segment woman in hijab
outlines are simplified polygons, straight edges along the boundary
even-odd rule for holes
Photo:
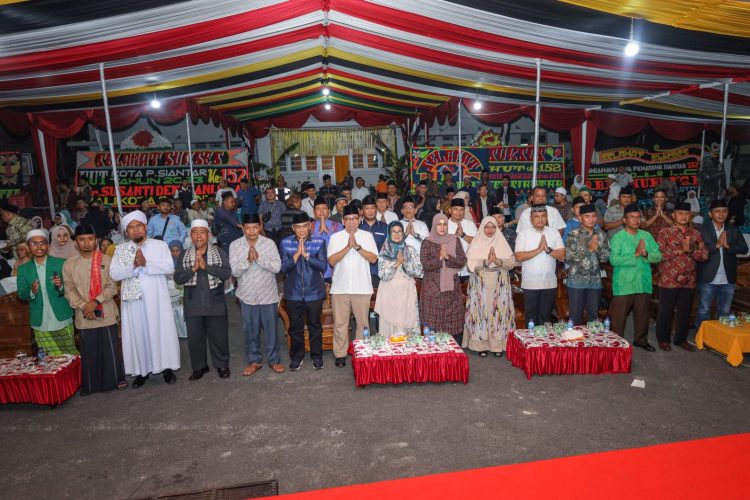
[[[584,187],[585,185],[583,182],[581,175],[576,175],[573,183],[570,187],[570,193],[573,199],[579,195],[580,189]]]
[[[458,273],[466,265],[466,256],[460,243],[455,235],[448,233],[448,218],[440,212],[434,216],[430,233],[421,245],[420,258],[424,274],[420,295],[419,306],[421,321],[434,330],[450,333],[455,337],[458,344],[462,343],[465,312],[463,295],[460,286]]]
[[[67,225],[55,225],[50,231],[50,244],[48,252],[50,256],[58,257],[63,259],[67,259],[79,255],[72,237],[72,232]]]
[[[12,276],[17,277],[18,268],[23,264],[31,260],[31,254],[29,246],[26,242],[20,242],[16,247],[16,253],[17,257],[15,261],[12,273]]]
[[[187,331],[184,316],[184,307],[183,303],[184,289],[184,285],[177,285],[174,280],[173,273],[167,276],[167,285],[170,297],[177,333],[179,338],[187,338]],[[184,250],[182,243],[177,240],[173,240],[168,244],[175,266],[180,258]]]
[[[422,277],[423,273],[418,251],[412,246],[405,243],[404,229],[401,221],[393,221],[388,226],[387,238],[379,254],[378,263],[378,274],[380,281],[374,311],[379,314],[379,333],[387,336],[413,328],[419,329],[418,302],[415,279]]]
[[[69,212],[65,208],[55,215],[54,221],[54,225],[66,225],[73,230],[77,227],[77,223],[73,219]]]
[[[515,260],[511,249],[499,228],[494,217],[488,216],[483,219],[477,235],[472,241],[467,252],[467,267],[471,273],[468,286],[463,347],[478,352],[481,357],[486,357],[490,351],[499,358],[505,349],[508,333],[515,326],[515,314],[509,273],[515,266]]]

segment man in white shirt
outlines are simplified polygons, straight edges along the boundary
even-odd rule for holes
[[[224,192],[231,192],[234,198],[236,198],[236,191],[232,188],[228,187],[228,184],[226,179],[223,178],[219,180],[219,185],[215,195],[215,198],[217,206],[221,205],[223,200],[222,196]]]
[[[333,267],[332,282],[330,290],[333,311],[334,331],[333,348],[337,367],[345,367],[349,340],[349,316],[354,315],[356,322],[355,339],[362,339],[364,328],[368,326],[369,316],[369,307],[373,289],[370,274],[370,264],[375,263],[378,257],[378,251],[374,238],[369,232],[359,229],[360,220],[358,208],[351,204],[343,208],[344,230],[330,235],[328,253],[329,264]]]
[[[414,247],[418,253],[421,249],[421,242],[429,236],[429,230],[426,224],[416,218],[416,201],[412,196],[408,196],[403,199],[401,210],[404,218],[401,221],[404,227],[404,233],[406,236],[405,243]]]
[[[618,166],[618,172],[616,175],[617,184],[622,188],[634,184],[634,180],[631,174],[626,171],[626,167],[623,165]]]
[[[355,181],[357,186],[352,190],[352,198],[362,200],[370,194],[369,188],[365,187],[365,180],[361,177],[357,177]]]
[[[565,247],[558,231],[547,226],[547,211],[550,207],[540,204],[535,204],[529,209],[531,218],[531,227],[518,233],[515,245],[515,260],[522,263],[522,280],[521,287],[523,291],[525,316],[527,322],[533,320],[536,326],[551,320],[551,313],[555,302],[557,286],[556,261],[565,261]]]
[[[448,223],[448,233],[456,235],[461,242],[464,252],[466,253],[471,242],[477,233],[477,227],[473,222],[465,218],[465,203],[463,199],[459,198],[455,198],[451,201],[450,216]],[[468,279],[469,273],[466,266],[459,271],[459,276],[462,281]]]
[[[315,219],[315,213],[314,206],[315,208],[316,190],[314,184],[307,184],[304,190],[307,196],[307,197],[302,200],[301,205],[301,209],[307,214],[310,219]]]
[[[613,174],[609,174],[607,178],[609,192],[607,202],[607,206],[611,206],[619,200],[620,191],[622,187],[617,181],[617,175]]]
[[[398,220],[396,214],[388,209],[389,199],[387,193],[377,193],[376,198],[377,220],[381,221],[387,224],[389,224],[394,221]]]
[[[562,233],[566,227],[566,222],[555,207],[546,206],[547,216],[547,223],[549,227]],[[546,205],[547,199],[547,191],[545,187],[538,186],[533,188],[530,198],[529,205]],[[529,208],[522,212],[518,220],[516,232],[520,234],[524,230],[531,228],[531,209]]]

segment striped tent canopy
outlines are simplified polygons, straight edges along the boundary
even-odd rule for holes
[[[601,129],[615,122],[664,125],[664,120],[678,120],[700,126],[719,123],[723,114],[725,84],[729,84],[728,121],[735,128],[750,122],[750,3],[733,0],[678,0],[661,2],[590,0],[209,0],[0,0],[0,122],[17,135],[38,127],[58,139],[87,121],[100,127],[102,102],[99,66],[102,62],[115,126],[124,127],[146,112],[171,122],[189,113],[195,119],[211,120],[252,137],[264,136],[272,126],[296,128],[312,116],[322,121],[356,120],[361,126],[381,126],[419,115],[426,121],[454,119],[460,102],[482,122],[497,123],[522,115],[533,116],[537,60],[541,60],[542,125],[566,130],[596,115]],[[642,47],[636,58],[624,58],[622,50],[631,35]],[[155,96],[168,105],[158,112],[148,111],[147,103]],[[470,105],[478,99],[487,105],[478,111]]]

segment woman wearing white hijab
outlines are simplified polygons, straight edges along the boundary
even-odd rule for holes
[[[469,246],[467,253],[467,267],[471,273],[468,287],[464,333],[462,347],[478,352],[482,358],[491,352],[497,357],[501,356],[506,347],[508,332],[515,327],[515,316],[510,279],[508,271],[513,269],[516,263],[511,249],[499,228],[494,216],[489,216],[484,218],[479,228],[478,233]]]
[[[580,189],[585,186],[582,179],[582,175],[576,175],[573,183],[570,187],[570,194],[573,199],[579,196]]]

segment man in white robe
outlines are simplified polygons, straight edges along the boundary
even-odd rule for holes
[[[131,387],[137,388],[143,385],[151,373],[155,374],[162,373],[165,381],[170,384],[177,380],[173,370],[180,369],[180,352],[178,339],[166,277],[174,272],[173,259],[167,244],[163,241],[147,238],[146,233],[147,218],[143,212],[134,211],[122,218],[122,228],[130,241],[117,246],[110,270],[112,279],[123,282],[121,287],[122,343],[125,373],[135,376]]]

